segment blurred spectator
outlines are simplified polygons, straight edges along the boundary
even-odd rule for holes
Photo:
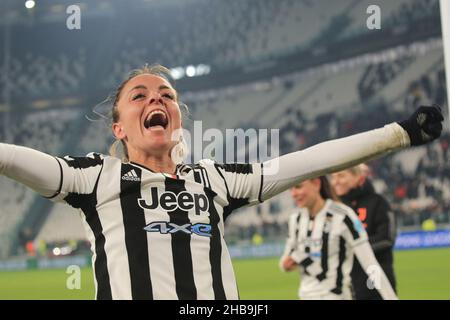
[[[361,165],[338,172],[332,174],[332,184],[337,194],[345,204],[351,207],[358,215],[369,236],[369,241],[376,257],[380,265],[386,274],[395,291],[396,284],[393,266],[393,248],[396,236],[396,226],[395,217],[384,197],[376,193],[371,183],[367,178],[367,174],[368,170],[366,165]],[[353,269],[351,274],[354,297],[358,300],[378,300],[382,299],[377,291],[369,288],[367,284],[368,278],[366,273],[362,268],[358,261],[354,260]]]

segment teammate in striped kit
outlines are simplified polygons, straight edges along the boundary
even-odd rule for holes
[[[169,71],[161,66],[151,66],[135,71],[117,88],[112,111],[112,132],[124,148],[124,159],[92,153],[86,157],[74,157],[56,158],[32,149],[0,143],[0,174],[20,182],[53,201],[62,201],[80,211],[92,249],[97,299],[238,299],[238,292],[230,257],[224,238],[224,220],[235,208],[259,203],[284,191],[303,180],[345,168],[360,162],[413,145],[422,144],[439,137],[442,129],[440,109],[433,107],[419,109],[409,120],[342,139],[327,142],[262,163],[246,164],[221,164],[206,159],[192,165],[182,164],[184,150],[182,136],[174,134],[182,127],[180,106],[177,93],[169,81]],[[277,174],[269,173],[268,168],[279,167]]]
[[[362,224],[353,210],[345,205],[339,202],[326,177],[322,177],[304,181],[291,189],[291,194],[300,210],[291,215],[289,221],[289,234],[284,253],[280,261],[280,267],[286,271],[291,271],[300,266],[301,282],[299,290],[299,297],[304,300],[348,300],[352,299],[350,274],[355,256],[371,278],[371,289],[378,289],[383,299],[397,299],[396,295],[383,271],[379,265],[368,241],[368,236]]]

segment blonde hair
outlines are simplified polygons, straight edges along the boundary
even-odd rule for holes
[[[348,168],[344,170],[350,171],[353,175],[361,175],[365,176],[369,175],[370,171],[370,169],[366,164],[362,163],[355,166]]]
[[[112,123],[115,123],[119,121],[120,115],[118,109],[118,102],[121,96],[121,92],[128,82],[137,76],[145,74],[158,76],[166,80],[172,85],[173,80],[169,69],[161,65],[157,64],[150,65],[146,64],[142,67],[131,71],[126,78],[116,89],[113,95],[113,100],[111,112],[112,119]],[[179,140],[171,152],[171,156],[175,164],[182,163],[187,154],[188,148],[181,131],[179,135]],[[109,154],[120,159],[124,162],[129,162],[129,157],[127,145],[123,140],[115,140],[109,148]],[[186,117],[189,113],[188,108],[185,104],[180,102],[177,95],[177,103],[179,104],[182,117]],[[174,154],[177,157],[172,157]],[[119,150],[121,146],[121,150]]]

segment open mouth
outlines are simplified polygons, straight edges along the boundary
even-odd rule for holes
[[[168,119],[166,115],[163,111],[159,110],[155,110],[150,113],[149,114],[144,122],[144,128],[149,129],[161,127],[166,130],[168,123]]]

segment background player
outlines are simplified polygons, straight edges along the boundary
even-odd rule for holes
[[[355,213],[348,207],[338,202],[327,178],[323,175],[322,177],[305,181],[291,188],[291,195],[300,209],[291,215],[289,221],[289,234],[286,244],[284,254],[280,261],[280,265],[283,270],[291,271],[300,265],[301,284],[299,290],[299,298],[310,300],[347,300],[352,299],[350,274],[353,264],[354,254],[365,270],[381,269],[368,242],[367,234]],[[384,299],[396,299],[396,295],[383,271],[377,273],[378,291]]]

